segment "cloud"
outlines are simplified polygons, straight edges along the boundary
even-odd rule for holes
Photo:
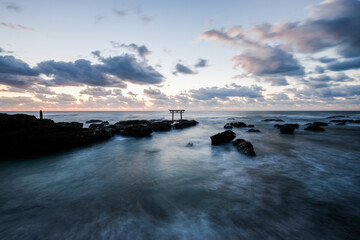
[[[288,95],[284,93],[276,93],[271,95],[271,99],[274,100],[279,101],[288,100],[290,99]]]
[[[177,65],[176,63],[175,70],[173,73],[175,76],[177,73],[186,74],[196,74],[196,72],[195,72],[188,67],[182,64],[178,63]]]
[[[215,87],[211,87],[196,89],[189,90],[189,96],[195,99],[202,100],[208,100],[216,98],[221,99],[229,99],[229,97],[234,97],[257,98],[263,98],[262,91],[264,91],[265,90],[261,87],[256,85],[249,86],[251,87],[246,86],[242,86],[235,84],[231,84],[230,86],[222,87],[224,88]]]
[[[99,58],[101,58],[101,52],[98,50],[94,51],[92,51],[91,54],[96,57]]]
[[[0,26],[1,26],[15,30],[20,30],[35,31],[35,29],[31,27],[27,27],[20,24],[14,24],[2,22],[0,22]]]
[[[264,77],[263,76],[262,81],[271,83],[271,86],[284,86],[289,85],[289,84],[285,77]]]
[[[194,67],[199,68],[203,67],[207,67],[207,60],[203,59],[200,58],[196,64],[195,63]]]
[[[154,20],[155,19],[154,15],[153,17],[150,17],[144,16],[140,18],[144,23],[148,23]]]
[[[270,75],[275,75],[275,74],[292,76],[295,75],[303,75],[304,73],[303,67],[300,64],[293,56],[292,54],[286,52],[277,46],[275,47],[265,46],[259,46],[250,50],[248,50],[232,58],[236,66],[240,66],[249,73],[259,76]]]
[[[21,7],[17,4],[13,2],[9,2],[5,4],[7,9],[11,11],[18,12],[22,11],[21,10]]]
[[[319,75],[315,77],[310,77],[309,80],[311,81],[324,82],[328,82],[332,81],[337,82],[344,82],[353,81],[354,79],[350,77],[343,73],[338,73],[340,74],[333,75],[329,76],[331,75],[322,74],[324,75]]]
[[[331,63],[326,67],[330,70],[335,71],[344,71],[354,69],[359,69],[360,67],[360,57],[356,58],[355,58],[343,61],[336,61]]]
[[[164,100],[168,100],[168,97],[162,92],[160,91],[162,90],[151,88],[147,88],[149,89],[144,89],[143,91],[145,95],[151,98],[161,100],[159,99]]]
[[[358,30],[360,23],[360,2],[357,0],[326,0],[321,3],[310,7],[310,17],[303,22],[288,22],[276,24],[265,24],[256,26],[250,31],[259,35],[260,39],[277,39],[285,41],[290,45],[294,46],[300,51],[304,53],[315,53],[330,48],[336,47],[338,53],[345,57],[351,57],[358,56],[360,52],[360,35]]]
[[[123,10],[115,9],[114,7],[113,11],[116,15],[121,17],[126,15],[127,11],[128,10]]]
[[[139,56],[144,57],[147,55],[149,55],[151,53],[145,45],[138,46],[137,44],[132,43],[128,45],[124,44],[120,44],[112,41],[111,42],[115,48],[118,47],[123,47],[128,49],[128,50],[137,52]]]
[[[108,90],[102,87],[87,87],[87,88],[81,91],[80,90],[80,94],[84,94],[99,97],[105,97],[113,94],[113,92],[112,90]]]
[[[29,67],[29,65],[21,60],[14,58],[16,57],[10,56],[0,56],[0,73],[11,74],[16,74],[26,76],[37,76],[38,72],[33,69]]]

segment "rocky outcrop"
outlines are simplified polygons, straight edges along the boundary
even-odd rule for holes
[[[224,125],[224,129],[232,129],[233,127],[231,123],[227,123]]]
[[[171,129],[171,127],[172,121],[153,121],[155,122],[151,122],[151,125],[154,132],[159,132],[170,131]]]
[[[247,125],[243,122],[236,121],[234,122],[226,123],[224,126],[225,129],[232,129],[233,127],[240,128],[247,127]]]
[[[226,131],[219,133],[210,137],[212,145],[222,145],[231,142],[236,136],[236,135],[233,131],[229,130],[226,130]]]
[[[175,129],[182,129],[190,127],[195,126],[199,123],[198,122],[194,120],[180,120],[173,123]]]
[[[237,140],[233,141],[233,145],[236,146],[237,150],[242,153],[249,156],[256,156],[253,145],[249,142],[243,139],[235,139]]]
[[[153,131],[151,126],[135,125],[129,125],[128,127],[127,125],[121,133],[121,135],[125,136],[136,137],[143,137],[151,135],[151,134]]]
[[[324,122],[313,122],[313,124],[320,126],[328,126],[328,123]]]
[[[86,123],[100,123],[104,121],[101,120],[90,120],[86,121]]]
[[[1,154],[11,157],[20,157],[46,154],[83,146],[110,138],[112,134],[105,130],[94,130],[82,128],[82,123],[72,122],[66,122],[56,123],[49,119],[38,119],[34,116],[22,114],[11,115],[5,114],[0,114],[0,150]]]

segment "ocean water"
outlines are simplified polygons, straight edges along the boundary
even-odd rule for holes
[[[328,117],[334,115],[347,115],[351,119],[360,119],[360,112],[197,112],[185,111],[184,118],[197,120],[200,124],[191,128],[162,133],[153,133],[151,137],[141,138],[130,138],[116,136],[107,141],[53,155],[18,161],[0,161],[0,239],[202,239],[360,239],[360,124],[348,124],[344,126],[329,125],[324,132],[305,132],[303,124],[314,121],[329,121]],[[170,119],[170,112],[44,112],[44,117],[57,121],[75,121],[84,122],[91,119],[107,120],[111,123],[128,119]],[[258,156],[248,157],[241,154],[230,144],[222,146],[211,146],[210,136],[222,131],[224,124],[231,121],[243,121],[247,124],[254,124],[262,133],[248,133],[246,129],[233,129],[237,136],[251,142]],[[287,123],[298,123],[302,126],[293,135],[280,135],[279,130],[273,127],[274,122],[261,122],[266,118],[281,118]]]

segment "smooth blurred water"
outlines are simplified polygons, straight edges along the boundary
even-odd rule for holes
[[[303,124],[313,121],[329,121],[326,117],[333,115],[346,115],[353,119],[360,119],[360,112],[185,112],[184,118],[198,120],[200,125],[191,128],[162,133],[154,133],[149,138],[128,138],[116,136],[108,141],[50,156],[13,162],[0,161],[0,239],[300,239],[360,239],[360,124],[341,126],[329,125],[324,132],[305,132],[302,125],[293,135],[280,135],[279,130],[273,127],[274,122],[261,122],[266,118],[282,118],[285,122]],[[84,121],[92,119],[107,120],[111,123],[128,119],[170,119],[169,112],[44,112],[44,117],[59,121]],[[233,129],[239,138],[243,138],[253,143],[257,156],[253,158],[242,155],[230,144],[222,146],[211,146],[210,136],[223,131],[223,125],[233,119],[255,125],[262,133],[248,133],[246,129]]]

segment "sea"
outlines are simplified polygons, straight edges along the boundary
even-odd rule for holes
[[[331,116],[344,116],[336,119],[360,119],[360,112],[318,111],[230,111],[185,111],[183,118],[199,121],[197,126],[186,129],[152,133],[151,137],[138,138],[115,136],[109,140],[84,147],[50,155],[14,161],[1,156],[0,167],[0,239],[6,240],[49,239],[127,239],[131,240],[142,239],[158,240],[167,239],[244,239],[265,240],[269,239],[344,240],[360,239],[360,124],[351,123],[341,126],[331,123],[321,132],[304,131],[304,124],[316,121],[329,122]],[[84,127],[88,127],[87,120],[98,119],[114,123],[118,121],[133,119],[172,119],[169,111],[119,112],[44,112],[44,116],[57,122],[75,121],[84,123]],[[248,128],[234,128],[237,137],[245,139],[253,144],[257,156],[251,157],[242,154],[231,144],[212,146],[210,136],[224,131],[224,125],[232,121],[241,121],[247,124],[254,124],[259,133],[247,132]],[[281,118],[286,123],[297,123],[301,125],[293,135],[281,135],[278,129],[272,126],[278,122],[263,122],[268,118]],[[21,113],[39,116],[39,112],[8,112]]]

